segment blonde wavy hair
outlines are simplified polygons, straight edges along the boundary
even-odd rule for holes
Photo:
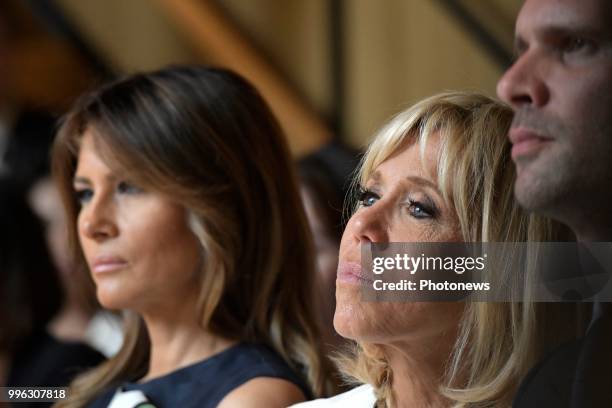
[[[437,134],[441,137],[436,177],[444,199],[456,212],[464,242],[517,242],[566,241],[569,237],[567,230],[553,221],[523,211],[513,196],[515,169],[510,157],[511,146],[506,137],[513,115],[510,107],[483,95],[467,92],[446,92],[427,98],[395,116],[375,136],[362,160],[354,184],[364,185],[379,165],[408,143],[418,143],[422,158],[431,135]],[[579,335],[589,321],[587,309],[575,304],[538,304],[525,299],[520,303],[473,302],[467,304],[460,325],[459,335],[447,364],[445,384],[440,391],[457,407],[509,407],[520,382],[532,365],[547,351],[561,342]],[[356,344],[337,360],[348,382],[372,384],[375,389],[378,407],[392,407],[395,403],[391,388],[393,375],[381,348],[374,344]]]
[[[197,313],[202,327],[224,338],[262,343],[272,348],[301,376],[316,396],[329,393],[326,362],[317,344],[317,335],[311,300],[314,271],[312,245],[287,147],[280,127],[258,92],[242,78],[227,70],[193,66],[169,68],[150,73],[133,75],[107,85],[81,98],[63,120],[52,153],[54,175],[67,211],[70,237],[75,257],[84,275],[89,275],[82,251],[78,244],[76,221],[79,208],[72,186],[81,138],[87,129],[93,130],[98,148],[107,163],[137,185],[163,194],[184,206],[190,214],[190,225],[201,243],[204,253]],[[110,387],[140,378],[148,369],[150,342],[142,318],[133,313],[126,313],[124,343],[118,354],[98,367],[78,377],[70,386],[70,399],[57,407],[82,407]]]

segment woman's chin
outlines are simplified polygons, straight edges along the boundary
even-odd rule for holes
[[[350,316],[345,315],[341,312],[338,312],[338,309],[336,309],[336,313],[334,314],[334,318],[333,323],[335,331],[341,336],[345,338],[355,340],[354,333],[354,329],[351,321]]]
[[[359,301],[351,302],[342,301],[340,297],[336,297],[341,301],[337,301],[333,322],[336,332],[345,338],[358,341],[365,337],[370,333],[374,326],[370,320],[370,316],[364,308],[365,305]]]
[[[120,310],[131,309],[131,303],[128,299],[131,298],[124,293],[121,293],[115,290],[107,290],[106,288],[102,288],[98,286],[96,294],[98,301],[103,308],[111,310]]]

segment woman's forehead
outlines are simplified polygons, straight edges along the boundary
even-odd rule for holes
[[[441,144],[438,131],[426,138],[406,137],[396,149],[367,175],[368,180],[383,182],[384,178],[392,175],[415,176],[423,178],[431,183],[436,184],[437,173]]]

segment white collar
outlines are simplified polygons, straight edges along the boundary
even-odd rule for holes
[[[118,388],[113,397],[107,408],[135,408],[140,406],[149,402],[147,398],[143,392],[139,390],[123,391],[123,388]],[[152,403],[150,406],[153,407]]]

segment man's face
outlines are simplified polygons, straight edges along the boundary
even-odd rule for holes
[[[498,95],[515,109],[516,114],[509,136],[513,145],[512,156],[517,168],[517,178],[515,188],[517,198],[524,207],[550,215],[573,226],[579,218],[594,215],[609,204],[601,199],[609,196],[612,189],[612,23],[612,0],[526,0],[518,17],[516,28],[517,59],[500,80],[497,89]]]

